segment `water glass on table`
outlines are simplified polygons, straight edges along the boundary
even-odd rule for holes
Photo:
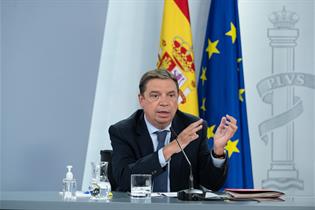
[[[152,178],[150,174],[132,174],[131,177],[131,196],[137,198],[147,198],[151,197],[152,187]]]

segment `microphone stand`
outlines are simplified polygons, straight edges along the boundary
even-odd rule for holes
[[[193,175],[191,162],[189,160],[185,152],[182,148],[178,141],[177,137],[178,137],[177,133],[170,127],[171,132],[175,135],[175,140],[177,143],[181,151],[189,165],[190,172],[189,177],[189,188],[184,190],[178,191],[177,194],[177,198],[180,200],[188,201],[192,201],[203,200],[205,196],[205,194],[202,190],[196,189],[194,187],[194,180]]]

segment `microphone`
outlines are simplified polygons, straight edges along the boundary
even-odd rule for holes
[[[170,129],[171,133],[175,136],[175,140],[177,143],[181,151],[185,158],[188,163],[190,171],[189,178],[189,189],[182,190],[177,192],[177,198],[180,200],[188,201],[192,201],[203,200],[205,196],[205,194],[202,190],[196,189],[194,187],[194,180],[193,176],[192,167],[191,163],[185,152],[182,148],[177,139],[178,135],[177,134],[171,126]]]

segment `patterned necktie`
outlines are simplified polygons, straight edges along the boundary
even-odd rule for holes
[[[165,170],[160,174],[154,178],[154,182],[153,189],[154,192],[167,192],[168,171],[168,167],[166,165],[165,167],[166,170]],[[166,136],[168,131],[164,130],[165,131],[158,131],[154,133],[158,135],[157,136],[158,142],[157,151],[163,147],[164,147],[165,141]]]

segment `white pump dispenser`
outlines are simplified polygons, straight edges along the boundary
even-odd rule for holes
[[[67,170],[66,176],[63,180],[63,196],[64,200],[75,200],[76,198],[75,191],[76,193],[76,180],[74,178],[72,171],[71,172],[72,167],[73,166],[69,165],[67,167],[68,172]]]
[[[71,172],[72,166],[70,165],[67,166],[68,172],[66,174],[66,179],[69,180],[73,180],[73,175],[72,170]]]

